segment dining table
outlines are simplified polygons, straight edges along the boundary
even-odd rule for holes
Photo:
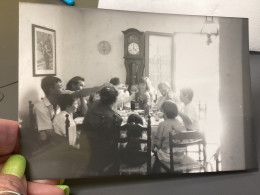
[[[159,123],[163,121],[162,113],[159,111],[155,110],[151,110],[149,114],[150,114],[151,126],[151,146],[153,146],[154,139]],[[115,111],[122,117],[122,125],[126,124],[127,122],[128,117],[132,114],[138,114],[143,120],[143,126],[147,126],[147,117],[144,116],[144,110],[136,109],[137,110],[123,109],[119,109]],[[82,125],[84,118],[85,117],[78,117],[74,119],[74,120],[77,126],[78,127],[80,127]],[[77,137],[79,138],[81,133],[80,130],[82,128],[77,128]],[[144,131],[141,138],[143,139],[147,139],[147,135]],[[126,137],[126,132],[121,132],[121,138]],[[141,144],[142,151],[145,147],[145,144]]]

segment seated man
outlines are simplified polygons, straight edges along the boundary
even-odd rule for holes
[[[61,79],[52,76],[48,76],[44,78],[43,78],[41,83],[41,87],[45,94],[45,97],[39,102],[34,106],[34,113],[36,117],[37,127],[39,134],[39,136],[40,140],[45,141],[54,133],[53,128],[52,122],[56,114],[60,113],[60,109],[57,103],[57,99],[61,94],[66,93],[72,94],[73,98],[78,98],[87,96],[97,91],[98,91],[105,86],[109,85],[108,84],[104,84],[98,87],[90,88],[86,88],[74,92],[70,91],[66,91],[62,89],[62,84]]]
[[[34,111],[36,119],[37,127],[39,134],[39,136],[40,140],[45,141],[54,133],[53,129],[52,122],[56,114],[60,112],[60,108],[57,104],[57,100],[58,96],[62,94],[62,88],[61,79],[54,77],[49,76],[44,78],[43,78],[41,83],[41,87],[44,92],[45,96],[43,99],[34,106]]]
[[[182,88],[180,91],[180,100],[184,103],[184,107],[180,110],[179,115],[182,119],[185,126],[187,130],[193,130],[191,131],[199,130],[199,119],[196,108],[193,104],[192,99],[193,101],[193,96],[194,94],[192,89],[190,88]]]
[[[76,76],[69,80],[69,82],[67,84],[66,89],[71,91],[75,91],[82,90],[85,86],[85,79],[79,76]],[[79,105],[77,110],[73,115],[74,118],[80,117],[84,117],[87,112],[88,108],[86,99],[84,98],[86,97],[81,97],[78,99],[78,103]]]

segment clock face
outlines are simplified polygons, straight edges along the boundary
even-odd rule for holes
[[[128,46],[128,52],[133,55],[137,55],[139,52],[139,45],[136,43],[130,43]]]

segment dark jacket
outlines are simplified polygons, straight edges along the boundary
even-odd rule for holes
[[[111,166],[115,162],[117,149],[117,138],[119,134],[119,127],[122,122],[122,118],[116,112],[111,109],[111,107],[103,104],[99,101],[95,101],[93,105],[88,111],[84,119],[82,132],[84,139],[83,145],[85,145],[86,152],[89,152],[90,156],[89,167],[89,171],[95,171],[101,174],[107,171],[107,167]]]

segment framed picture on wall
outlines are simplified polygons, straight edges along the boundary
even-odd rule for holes
[[[32,38],[33,68],[33,75],[34,77],[39,76],[48,76],[46,75],[52,76],[56,75],[56,34],[55,30],[33,24],[32,25]]]

